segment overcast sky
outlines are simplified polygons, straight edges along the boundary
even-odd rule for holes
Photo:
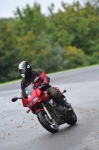
[[[39,3],[41,6],[42,13],[46,14],[47,12],[48,14],[48,5],[49,7],[51,3],[54,3],[55,5],[55,11],[57,11],[60,7],[61,9],[61,1],[65,2],[69,4],[72,4],[73,2],[74,1],[74,2],[78,0],[1,0],[0,1],[0,18],[4,17],[8,18],[6,17],[14,17],[14,11],[16,11],[16,7],[19,7],[20,9],[25,8],[26,4],[29,4],[30,6],[34,6],[33,5],[35,1]],[[79,0],[81,2],[84,0]]]

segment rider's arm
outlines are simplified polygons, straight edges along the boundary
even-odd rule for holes
[[[42,71],[39,75],[42,81],[42,83],[49,84],[50,80],[51,79],[47,76],[46,76],[45,72]]]

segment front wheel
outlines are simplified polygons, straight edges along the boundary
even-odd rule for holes
[[[58,132],[59,128],[59,127],[56,121],[54,120],[56,119],[51,118],[53,119],[50,119],[45,111],[40,111],[37,115],[37,117],[42,126],[48,131],[52,133],[54,133]]]
[[[69,119],[65,122],[70,125],[74,125],[77,121],[77,117],[74,111],[73,110],[69,112],[70,114],[69,115]]]

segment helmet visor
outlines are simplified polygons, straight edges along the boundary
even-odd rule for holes
[[[27,69],[21,69],[21,74],[25,74],[26,70]]]
[[[21,77],[23,77],[24,79],[25,75],[26,70],[24,69],[19,69],[19,70]]]
[[[26,69],[19,69],[20,74],[25,74],[26,73]]]

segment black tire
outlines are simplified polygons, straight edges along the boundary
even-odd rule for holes
[[[54,122],[54,125],[51,124],[49,120],[48,122],[47,116],[49,118],[45,111],[40,111],[37,115],[37,117],[42,126],[48,131],[52,133],[54,133],[58,132],[59,128],[59,127],[56,121],[54,121],[56,120],[52,118],[52,122]]]
[[[69,120],[66,121],[66,123],[70,125],[74,125],[77,121],[77,117],[74,111],[73,110],[69,112],[71,113],[68,115],[70,115]]]

